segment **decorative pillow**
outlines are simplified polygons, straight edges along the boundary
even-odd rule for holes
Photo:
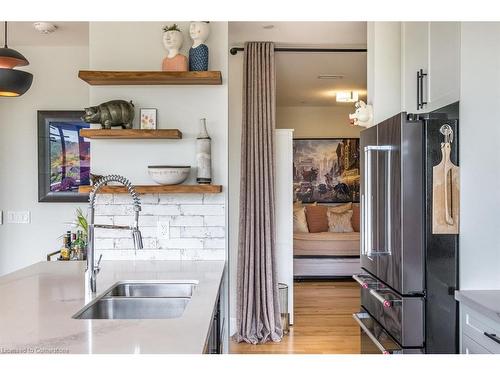
[[[336,205],[334,206],[329,206],[328,209],[332,212],[338,213],[342,213],[352,209],[352,202],[348,202],[348,203]]]
[[[319,205],[310,205],[306,207],[305,212],[308,226],[310,234],[311,233],[329,232],[328,231],[327,207]]]
[[[327,213],[328,221],[329,232],[341,233],[350,232],[354,232],[351,221],[353,213],[353,210],[349,210],[341,213],[338,213],[329,209]]]
[[[353,230],[356,232],[360,232],[360,205],[358,204],[353,204],[352,207],[353,212],[352,221],[351,219]]]
[[[294,203],[293,216],[293,230],[294,232],[303,233],[308,233],[309,231],[307,223],[305,211],[305,207],[303,206],[295,205]]]

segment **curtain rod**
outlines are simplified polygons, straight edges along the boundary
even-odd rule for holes
[[[367,48],[308,48],[304,48],[282,47],[273,48],[275,52],[345,52],[367,52]],[[239,51],[244,51],[244,47],[234,47],[230,49],[231,55],[236,55]]]

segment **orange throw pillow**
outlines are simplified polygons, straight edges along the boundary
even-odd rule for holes
[[[310,205],[306,207],[306,215],[309,232],[312,233],[328,232],[329,228],[328,224],[327,211],[327,207],[318,205]]]
[[[360,208],[359,204],[353,204],[352,208],[353,212],[352,221],[352,226],[355,232],[360,232]]]

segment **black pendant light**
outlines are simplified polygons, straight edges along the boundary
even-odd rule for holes
[[[24,71],[13,69],[16,67],[29,65],[28,61],[22,54],[15,50],[8,48],[7,41],[7,23],[6,20],[4,25],[5,29],[5,40],[4,47],[0,49],[0,96],[7,97],[15,97],[23,95],[32,85],[33,78],[32,74]]]

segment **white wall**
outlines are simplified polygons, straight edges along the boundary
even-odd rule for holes
[[[460,150],[461,180],[460,266],[460,289],[500,289],[500,242],[498,236],[500,225],[499,213],[500,209],[500,127],[492,111],[500,106],[500,23],[483,23],[463,22],[461,28]]]
[[[38,46],[14,46],[30,60],[30,65],[24,69],[35,74],[32,88],[23,96],[16,98],[0,98],[0,210],[4,210],[4,224],[0,226],[0,275],[10,272],[44,259],[47,253],[57,250],[62,243],[58,237],[70,228],[64,222],[73,220],[77,203],[38,203],[37,130],[37,110],[80,110],[88,104],[89,95],[88,86],[76,77],[79,69],[88,67],[88,46],[60,46],[56,47]],[[27,210],[31,212],[31,224],[5,224],[6,210]]]
[[[350,126],[348,115],[354,111],[354,106],[346,105],[338,106],[283,106],[277,107],[276,120],[276,127],[284,129],[294,129],[294,138],[298,138],[317,137],[321,138],[338,137],[359,137],[361,127]]]
[[[368,104],[373,104],[374,116],[374,123],[376,124],[401,112],[401,22],[368,22],[367,33],[367,72]]]

